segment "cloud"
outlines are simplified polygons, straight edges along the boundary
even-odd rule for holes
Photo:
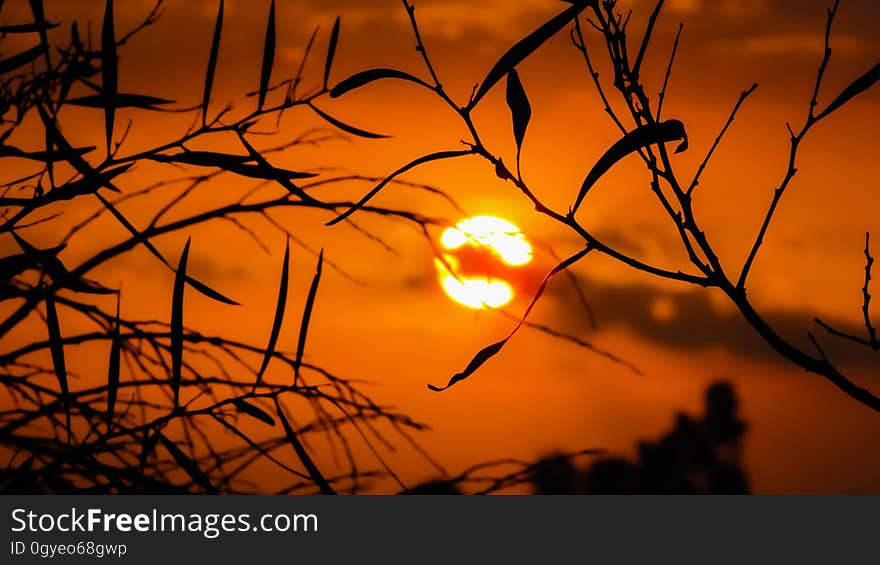
[[[697,351],[723,349],[737,356],[766,360],[782,359],[747,323],[739,312],[718,291],[693,287],[670,291],[646,283],[624,284],[604,284],[598,281],[580,278],[580,283],[594,311],[600,331],[623,328],[641,338],[660,345],[682,350]],[[806,332],[813,332],[831,359],[842,365],[877,365],[880,353],[830,336],[813,321],[814,315],[809,311],[772,309],[764,311],[765,319],[776,332],[805,351],[815,352]],[[556,323],[572,331],[586,331],[587,325],[578,309],[570,306],[577,303],[569,286],[559,282],[555,287],[557,303],[564,306],[556,309]],[[865,327],[857,322],[859,312],[853,312],[852,320],[824,319],[839,331],[862,337],[866,332]]]
[[[738,51],[753,55],[807,55],[813,57],[821,57],[824,50],[824,32],[793,32],[791,33],[746,36],[741,38],[719,41],[718,46],[727,50]],[[838,55],[850,56],[859,54],[867,51],[868,46],[865,41],[855,35],[839,33],[834,35],[834,52]]]

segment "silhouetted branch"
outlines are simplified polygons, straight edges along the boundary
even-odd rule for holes
[[[699,184],[700,177],[705,169],[721,140],[734,120],[739,109],[745,101],[759,86],[755,82],[750,88],[742,92],[725,124],[713,143],[702,162],[700,164],[696,173],[687,190],[687,194],[691,195],[695,189]]]
[[[663,84],[658,95],[657,119],[659,120],[662,114],[663,105],[666,95],[670,77],[677,53],[680,39],[683,28],[683,23],[680,23],[678,27],[664,77]]]
[[[834,328],[820,319],[815,317],[814,321],[822,327],[830,334],[871,348],[876,351],[880,351],[880,341],[877,337],[876,330],[872,322],[870,314],[870,304],[871,300],[870,287],[871,276],[874,259],[870,252],[870,233],[866,233],[864,253],[866,259],[864,284],[862,288],[863,301],[861,310],[867,335],[867,339],[843,332]]]
[[[862,308],[865,326],[871,343],[875,349],[880,348],[880,342],[878,342],[876,330],[872,323],[870,315],[870,306],[871,298],[870,289],[871,273],[874,260],[870,252],[870,233],[866,231],[865,246],[864,252],[866,259],[864,284],[862,289],[863,297],[863,304]]]
[[[839,4],[835,2],[829,11],[825,31],[825,52],[819,67],[805,123],[797,133],[790,127],[791,145],[786,172],[774,194],[757,236],[736,279],[731,278],[698,220],[693,207],[692,195],[711,159],[742,105],[755,89],[756,84],[741,94],[722,130],[712,143],[691,181],[684,185],[673,165],[673,153],[666,148],[669,142],[680,142],[674,153],[687,150],[688,140],[684,124],[678,120],[659,120],[681,32],[679,28],[663,81],[657,112],[653,112],[640,72],[663,4],[662,0],[656,3],[634,60],[630,60],[627,32],[628,17],[616,12],[617,2],[576,2],[513,45],[488,72],[485,81],[474,91],[466,107],[457,106],[445,91],[423,46],[411,3],[404,1],[420,52],[437,86],[437,95],[458,114],[472,138],[464,143],[490,164],[498,177],[513,184],[540,213],[577,234],[591,250],[604,254],[638,271],[663,278],[721,290],[756,332],[780,355],[808,371],[821,375],[856,400],[876,410],[880,410],[880,397],[850,381],[817,347],[818,357],[802,350],[785,339],[766,321],[749,300],[746,290],[747,279],[783,195],[795,175],[799,147],[813,126],[880,80],[880,64],[870,69],[846,88],[821,112],[817,112],[817,100],[830,58],[831,27]],[[574,46],[581,54],[605,110],[623,136],[606,151],[587,176],[567,214],[557,212],[545,205],[531,186],[518,174],[514,174],[481,139],[471,114],[488,90],[506,75],[510,84],[518,64],[534,54],[547,39],[560,31],[570,22],[574,24],[569,36]],[[588,190],[620,160],[638,154],[651,176],[650,186],[679,235],[691,265],[699,274],[663,269],[643,262],[601,242],[576,219],[576,213]],[[613,74],[612,83],[635,126],[627,127],[614,109],[588,51],[579,16],[585,10],[589,12],[586,21],[596,30],[604,45]],[[499,351],[506,340],[483,349],[464,372],[453,377],[450,384],[469,375],[487,359]],[[524,103],[511,104],[509,99],[517,145],[521,145],[525,129]],[[369,81],[351,78],[351,85],[346,91],[366,85]],[[856,341],[871,343],[876,340],[866,313],[866,326],[872,338]],[[526,85],[520,85],[519,99],[525,100]],[[354,76],[364,77],[381,71],[373,69]],[[385,69],[381,72],[389,77],[398,71]],[[869,299],[865,290],[865,310]]]
[[[297,354],[280,351],[273,338],[265,348],[198,332],[185,323],[183,303],[190,288],[228,306],[236,303],[186,272],[189,244],[174,267],[154,241],[169,234],[188,234],[193,228],[215,220],[226,222],[268,250],[255,231],[242,221],[243,215],[261,216],[303,248],[312,248],[268,215],[280,208],[336,214],[353,206],[349,201],[324,202],[309,194],[312,189],[343,182],[377,182],[372,178],[351,174],[334,176],[277,168],[267,158],[297,145],[313,145],[345,137],[335,130],[362,136],[362,129],[340,122],[314,104],[329,94],[328,85],[301,96],[297,92],[308,51],[295,78],[269,85],[275,43],[271,14],[264,39],[264,61],[256,107],[233,119],[230,105],[211,118],[207,111],[218,61],[223,8],[220,1],[201,105],[171,110],[194,113],[193,125],[180,136],[172,135],[149,147],[126,152],[132,120],[119,136],[114,131],[116,110],[127,106],[144,112],[168,101],[120,91],[117,81],[118,52],[130,39],[157,21],[164,8],[160,0],[134,29],[118,36],[114,27],[113,0],[107,0],[98,51],[82,41],[74,24],[67,44],[56,48],[59,57],[40,59],[46,41],[25,66],[23,57],[6,61],[0,81],[0,159],[27,159],[32,163],[29,172],[3,184],[1,230],[17,239],[22,252],[4,253],[0,300],[6,302],[0,335],[16,337],[0,355],[0,390],[13,406],[0,412],[0,441],[8,466],[24,479],[13,488],[0,475],[0,487],[49,492],[238,492],[255,488],[240,474],[265,458],[298,481],[295,491],[359,491],[365,477],[391,476],[390,467],[380,474],[358,464],[348,437],[355,433],[381,461],[374,437],[388,449],[396,436],[426,455],[410,434],[426,426],[374,401],[359,389],[355,380],[337,376],[303,357],[306,315]],[[116,311],[106,311],[92,295],[118,292],[111,285],[85,279],[86,274],[142,245],[175,275],[170,322],[134,319]],[[103,110],[106,157],[93,159],[93,147],[74,147],[59,117],[66,104]],[[257,130],[256,123],[294,109],[314,113],[337,129],[308,129],[290,141],[264,149],[254,139],[274,132]],[[54,211],[86,197],[96,198],[83,220],[74,224],[56,247],[42,250],[30,245],[23,233],[29,228],[58,218]],[[82,245],[84,230],[107,214],[125,229],[125,237],[80,254],[80,265],[67,267],[58,256],[62,249]],[[209,186],[224,173],[253,180],[254,189],[218,195],[209,207],[165,220],[201,188]],[[66,358],[79,349],[108,350],[106,383],[80,378]],[[312,409],[297,412],[300,422],[282,420],[286,433],[266,439],[252,438],[250,428],[231,424],[242,417],[270,431],[285,415],[280,395],[306,403]],[[184,175],[133,189],[119,181],[131,175],[135,164],[184,169]],[[318,473],[308,438],[324,437],[334,452],[341,445],[345,457],[333,461],[344,472]],[[15,132],[34,113],[47,141],[39,151],[16,147]],[[363,212],[402,219],[421,227],[449,222],[398,209],[364,206]],[[219,134],[236,135],[243,152],[236,154],[198,150]],[[34,313],[47,323],[46,339],[17,337]],[[77,333],[61,333],[69,316],[84,319],[87,328]],[[298,443],[295,462],[276,452],[294,437]],[[396,184],[429,191],[455,203],[440,189],[394,179]],[[147,218],[145,226],[125,215],[128,206],[139,206]],[[84,85],[99,94],[69,98],[74,85]],[[277,334],[285,303],[280,299],[272,334]],[[255,189],[269,191],[281,187],[283,193],[251,198]],[[332,47],[324,70],[326,83],[333,57]],[[315,305],[314,289],[307,299],[307,311]],[[217,429],[231,433],[218,442]],[[284,86],[284,100],[275,100]],[[341,269],[329,258],[326,265]]]

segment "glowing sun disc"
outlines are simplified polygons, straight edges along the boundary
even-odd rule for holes
[[[499,264],[509,267],[519,267],[532,261],[532,248],[519,228],[510,222],[497,217],[484,215],[468,218],[445,230],[440,237],[440,245],[444,249],[443,260],[434,259],[442,288],[451,299],[467,307],[476,309],[487,308],[499,308],[509,303],[514,298],[514,289],[510,282],[486,275],[458,273],[459,263],[455,253],[467,247],[489,250]]]

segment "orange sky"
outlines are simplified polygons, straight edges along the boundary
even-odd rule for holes
[[[589,256],[575,270],[597,315],[598,330],[589,329],[566,282],[556,281],[531,318],[578,335],[640,367],[642,376],[579,348],[526,329],[471,379],[442,394],[428,392],[426,383],[443,383],[481,348],[507,334],[513,322],[493,312],[467,310],[445,298],[437,284],[430,250],[418,232],[401,223],[363,215],[353,216],[360,226],[382,235],[395,254],[347,226],[325,227],[327,213],[283,212],[275,217],[364,285],[329,269],[320,289],[307,354],[336,373],[373,381],[373,395],[432,425],[419,439],[450,470],[501,457],[533,458],[554,449],[601,447],[631,455],[635,440],[653,438],[667,429],[679,409],[698,413],[706,384],[723,377],[736,383],[750,428],[744,453],[757,492],[880,492],[879,416],[851,400],[828,383],[778,359],[713,292],[661,281],[597,256]],[[744,87],[760,82],[716,155],[695,196],[697,213],[723,262],[735,273],[742,263],[785,166],[788,144],[785,122],[802,123],[821,50],[826,2],[670,0],[648,59],[647,85],[657,93],[678,21],[686,23],[664,113],[686,122],[692,148],[676,162],[680,171],[694,170]],[[873,89],[817,127],[806,140],[796,176],[753,270],[749,295],[783,334],[802,344],[814,315],[859,332],[865,231],[880,234],[877,152],[880,142],[880,91]],[[549,205],[564,210],[593,161],[617,138],[576,52],[561,33],[518,69],[534,110],[521,159],[525,175]],[[334,140],[317,147],[291,149],[273,162],[299,170],[326,167],[380,177],[424,152],[457,148],[467,133],[445,106],[411,86],[388,82],[318,105],[357,126],[394,136],[383,140]],[[321,25],[316,58],[306,73],[315,84],[333,17],[342,16],[342,33],[331,83],[368,67],[391,66],[424,76],[402,6],[394,0],[279,0],[279,43],[274,77],[292,75],[312,27]],[[186,313],[195,328],[263,344],[271,322],[284,239],[256,218],[251,225],[271,247],[270,255],[225,223],[194,229],[191,265],[194,275],[243,303],[234,310],[194,296]],[[565,5],[554,0],[504,1],[424,0],[415,2],[424,38],[444,85],[461,102],[505,49]],[[121,51],[121,88],[177,100],[180,107],[199,104],[216,5],[213,1],[170,0],[162,19]],[[644,167],[631,158],[597,184],[579,217],[602,239],[643,260],[672,269],[687,268],[677,235],[650,192]],[[535,212],[513,187],[499,180],[485,163],[472,158],[425,166],[405,178],[443,188],[470,213],[496,214],[517,223],[533,240],[548,242],[560,256],[576,251],[579,241]],[[214,101],[249,107],[243,93],[256,89],[267,2],[229,0]],[[843,0],[832,42],[834,53],[822,101],[874,64],[880,51],[880,11],[871,0]],[[124,311],[164,318],[170,310],[172,275],[140,249],[92,273],[97,279],[123,282]],[[511,163],[515,149],[502,87],[496,87],[475,115],[486,142]],[[176,135],[190,123],[191,115],[120,112],[135,121],[128,151]],[[460,217],[443,199],[397,186],[382,193],[375,202],[456,220]],[[880,391],[877,354],[852,351],[822,335],[823,343],[872,390]],[[98,38],[102,1],[47,2],[48,20],[89,22],[93,37]],[[74,109],[61,119],[76,144],[100,144],[104,122],[100,110]],[[315,264],[313,254],[294,248],[290,320],[298,319]],[[62,256],[71,263],[124,234],[109,221],[85,232]],[[389,459],[410,483],[434,476],[432,468],[406,447]],[[321,124],[306,113],[292,113],[283,119],[276,143]],[[117,2],[117,27],[131,25],[148,12],[148,2]],[[143,165],[122,186],[134,190],[169,170]],[[370,187],[362,183],[327,187],[324,193],[356,198]],[[238,196],[254,185],[221,179],[209,190]],[[642,31],[652,3],[633,1],[632,29]],[[176,258],[183,235],[157,239],[159,249]],[[553,267],[552,257],[540,251],[530,269],[539,274]],[[21,7],[10,1],[0,16],[3,23],[14,23]],[[91,210],[79,203],[64,211],[74,224]],[[282,331],[282,348],[294,349],[297,329]],[[190,211],[214,201],[211,191],[190,204]],[[89,359],[79,359],[78,371],[88,379]],[[517,299],[509,310],[520,314],[526,303]],[[660,309],[672,314],[663,320],[651,315]],[[32,331],[41,338],[45,329],[35,321]],[[136,218],[140,209],[122,207]]]

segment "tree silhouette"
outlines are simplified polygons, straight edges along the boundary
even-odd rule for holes
[[[220,1],[206,70],[201,105],[177,109],[173,101],[124,90],[118,78],[118,60],[130,39],[156,22],[164,9],[160,0],[138,26],[121,34],[116,28],[113,0],[106,1],[98,48],[72,22],[65,44],[50,44],[47,32],[60,24],[47,21],[42,0],[29,0],[31,21],[1,27],[2,36],[32,38],[34,46],[0,61],[0,156],[9,171],[28,170],[26,174],[2,180],[0,233],[15,240],[15,248],[1,256],[0,300],[4,307],[0,336],[7,343],[27,342],[0,352],[0,370],[4,407],[0,415],[0,450],[6,462],[0,474],[0,489],[15,492],[241,492],[255,489],[242,475],[256,463],[268,462],[288,477],[282,492],[358,492],[370,478],[395,475],[372,445],[392,434],[420,450],[410,434],[426,427],[406,415],[377,403],[354,382],[304,358],[308,327],[324,267],[340,269],[273,218],[271,212],[284,209],[331,212],[349,209],[354,203],[321,201],[312,189],[344,181],[371,181],[355,175],[325,176],[273,166],[271,161],[291,147],[320,144],[343,136],[379,137],[338,119],[317,106],[329,93],[327,83],[340,30],[338,19],[328,39],[323,75],[313,87],[303,70],[316,45],[317,29],[310,39],[296,76],[280,80],[272,77],[275,54],[275,6],[269,8],[260,77],[251,108],[241,112],[229,105],[218,109],[211,96],[222,48],[224,4]],[[267,343],[256,345],[196,331],[184,320],[184,302],[193,291],[209,297],[221,308],[235,308],[236,301],[187,273],[189,257],[204,252],[208,242],[187,241],[176,260],[156,242],[169,234],[185,234],[206,223],[223,223],[248,235],[268,252],[268,247],[246,221],[255,215],[269,222],[286,241],[276,307]],[[171,312],[154,320],[124,316],[118,280],[92,280],[91,272],[142,247],[155,258],[155,267],[174,272]],[[277,343],[287,308],[291,241],[318,256],[295,351],[287,352]],[[186,112],[194,118],[189,129],[145,149],[127,150],[131,120],[122,132],[117,119],[121,109],[138,112]],[[268,147],[254,141],[286,112],[310,112],[329,124]],[[95,119],[103,115],[103,147],[75,145],[65,127],[68,107],[94,109]],[[66,361],[73,350],[105,351],[106,381],[75,386]],[[109,243],[72,266],[64,249],[88,250],[86,229],[109,215],[128,236]],[[183,204],[215,180],[232,176],[241,180],[239,191],[216,192],[210,209],[186,213]],[[121,188],[135,166],[151,164],[185,173],[133,189]],[[323,438],[340,456],[344,473],[323,473],[310,455],[309,438]],[[74,202],[91,207],[87,217],[64,234],[59,218]],[[408,221],[423,229],[432,220],[394,208],[370,207],[369,213]],[[378,469],[359,464],[349,443],[352,434],[375,452]],[[237,151],[196,150],[221,133],[236,140]],[[30,234],[36,226],[47,227],[57,242],[48,248],[35,245]],[[29,341],[28,321],[42,317],[45,338]],[[68,334],[64,321],[84,318],[91,330]],[[144,226],[122,212],[127,207],[150,215]],[[268,430],[256,436],[238,423],[243,418]],[[220,431],[238,440],[232,447],[215,446]],[[38,128],[43,147],[27,146]],[[302,408],[294,421],[287,407],[293,403]]]

